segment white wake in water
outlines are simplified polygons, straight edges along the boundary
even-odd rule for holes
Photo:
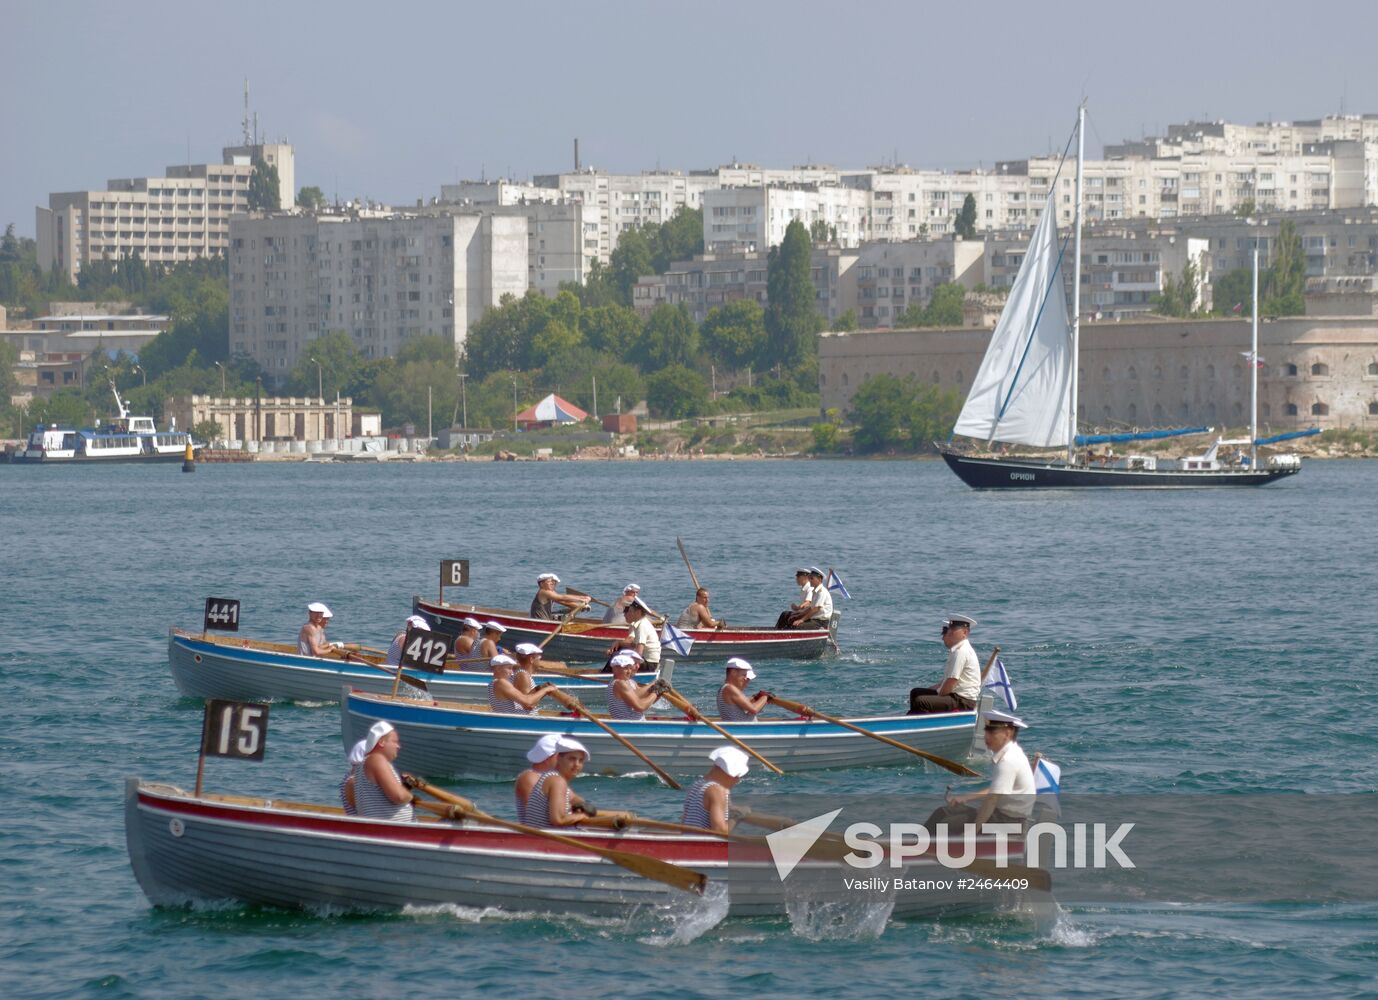
[[[803,898],[790,898],[786,900],[786,911],[793,933],[809,941],[839,940],[864,940],[878,938],[887,927],[894,905],[894,898],[873,898],[859,894],[854,897],[814,900]]]
[[[727,915],[729,907],[728,887],[724,881],[709,880],[702,895],[685,892],[674,892],[665,902],[640,911],[635,915],[638,925],[648,921],[654,929],[654,933],[638,939],[644,944],[665,947],[689,944],[718,925]]]

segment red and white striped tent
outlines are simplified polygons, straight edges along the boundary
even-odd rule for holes
[[[552,393],[533,406],[517,414],[516,422],[525,429],[531,429],[556,425],[580,422],[588,417],[588,413],[557,395]]]

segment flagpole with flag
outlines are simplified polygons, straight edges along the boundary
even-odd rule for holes
[[[1009,675],[1003,662],[997,654],[994,666],[984,686],[985,690],[994,690],[1000,693],[1008,708],[1012,712],[1016,710],[1018,703],[1014,693]]]
[[[664,626],[661,635],[661,641],[681,656],[687,657],[695,641],[693,638],[667,621]]]
[[[845,599],[850,599],[850,594],[841,579],[831,567],[829,567],[826,585],[828,590],[839,594]]]

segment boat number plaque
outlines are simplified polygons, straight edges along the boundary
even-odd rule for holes
[[[460,559],[458,560],[441,560],[441,586],[462,586],[467,587],[469,583],[469,559]]]
[[[205,604],[203,631],[216,630],[238,632],[239,626],[240,600],[211,597],[206,599]]]
[[[247,703],[216,699],[207,699],[203,728],[202,751],[205,756],[224,757],[259,761],[263,759],[266,742],[269,708],[267,704]]]
[[[449,641],[445,635],[411,626],[407,631],[400,658],[401,667],[418,669],[433,673],[443,672],[445,659],[449,649]]]

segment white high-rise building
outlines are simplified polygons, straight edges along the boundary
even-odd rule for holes
[[[228,248],[230,215],[248,211],[248,191],[256,157],[278,167],[278,208],[289,209],[294,203],[294,154],[291,145],[280,143],[224,148],[223,163],[169,166],[164,176],[109,180],[107,189],[50,194],[48,206],[36,208],[37,263],[45,270],[57,269],[74,282],[82,266],[93,261],[117,261],[137,255],[145,263],[173,264],[202,257],[224,255]]]

